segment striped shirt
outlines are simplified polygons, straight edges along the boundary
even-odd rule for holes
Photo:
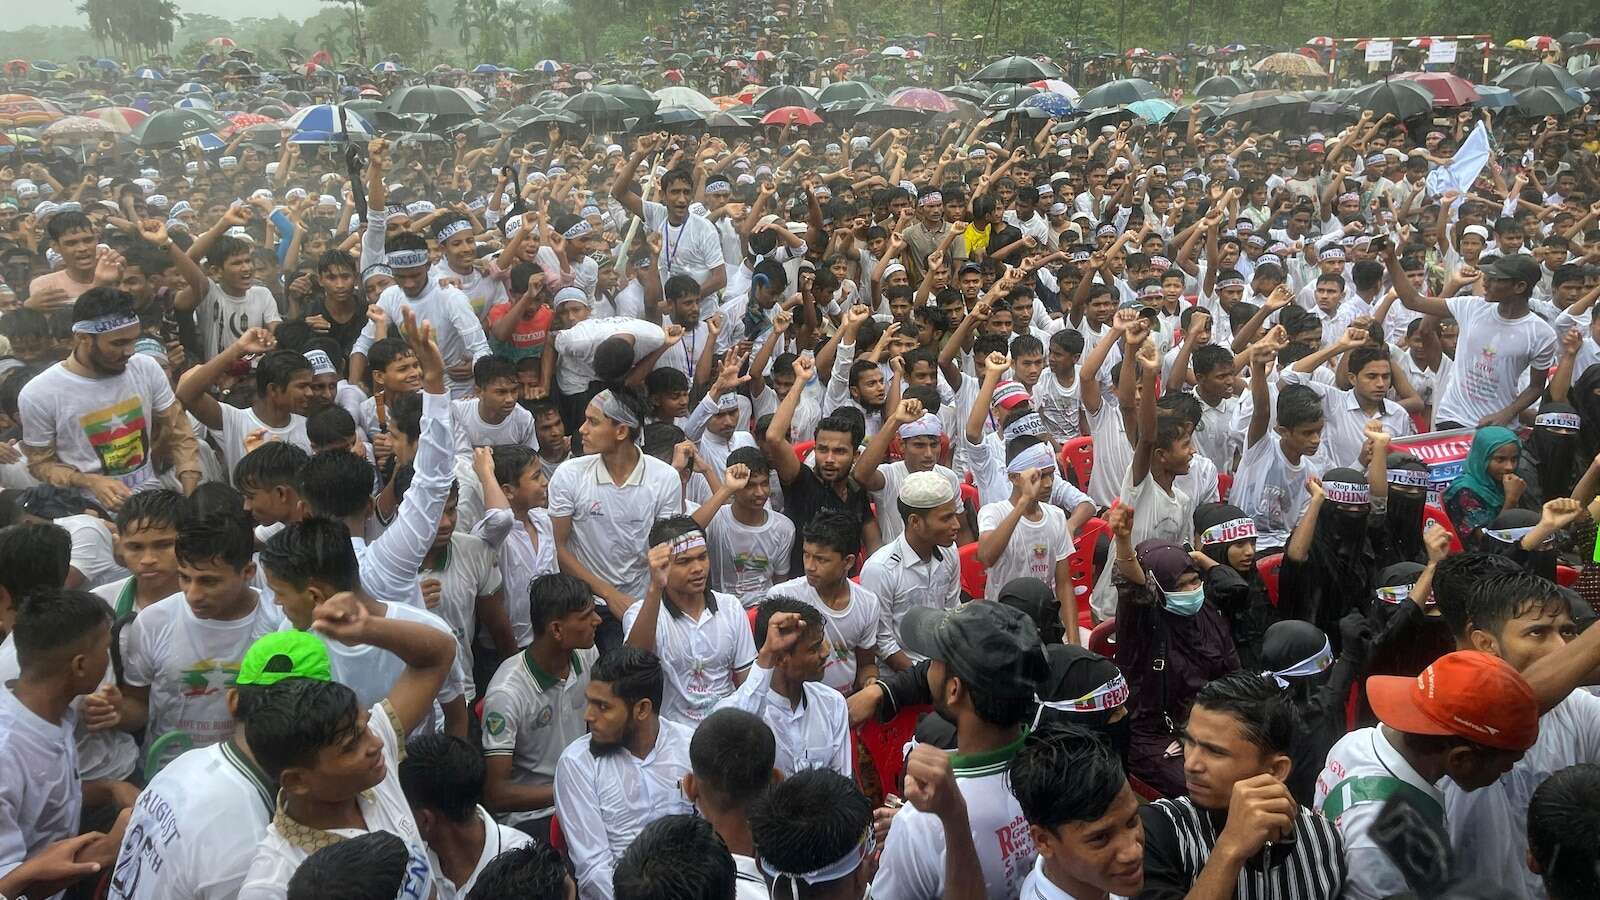
[[[1236,900],[1332,900],[1339,897],[1347,874],[1339,837],[1334,825],[1303,805],[1298,810],[1293,840],[1276,843],[1250,860],[1242,870],[1232,896]],[[1225,823],[1225,811],[1198,810],[1188,798],[1160,800],[1141,809],[1146,845],[1144,886],[1136,900],[1175,900],[1186,896],[1206,864]]]

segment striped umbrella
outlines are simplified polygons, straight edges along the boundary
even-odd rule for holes
[[[935,113],[947,113],[955,111],[958,107],[952,100],[936,90],[929,88],[906,87],[894,92],[886,99],[888,104],[899,108],[912,109]]]
[[[87,111],[81,115],[94,118],[106,123],[116,134],[128,134],[149,116],[148,112],[130,107],[106,107]]]
[[[302,108],[281,124],[297,132],[312,132],[338,134],[343,130],[340,125],[339,110],[331,104],[321,104]],[[347,109],[344,113],[347,129],[351,137],[365,140],[373,137],[377,131],[369,122],[358,113]],[[292,143],[306,142],[291,138]]]
[[[11,127],[45,125],[65,117],[65,113],[52,102],[24,94],[0,94],[0,127],[13,128]]]
[[[531,70],[547,75],[554,75],[562,70],[562,66],[559,62],[552,59],[543,59],[534,64]]]
[[[397,63],[392,61],[384,61],[378,63],[372,67],[372,71],[376,73],[392,74],[402,72],[404,67]]]
[[[85,116],[68,116],[55,122],[42,131],[42,136],[61,142],[70,143],[86,143],[115,136],[116,132],[106,123],[98,119]]]
[[[224,133],[229,136],[241,130],[254,125],[265,124],[275,124],[276,120],[269,116],[253,113],[236,113],[229,117],[232,126]]]
[[[192,109],[209,110],[214,108],[210,99],[203,95],[195,94],[183,98],[177,101],[173,104],[174,108],[185,109]]]
[[[133,77],[140,80],[164,80],[165,76],[157,70],[151,67],[143,67],[138,69],[133,73]]]

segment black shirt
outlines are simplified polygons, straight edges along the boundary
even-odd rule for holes
[[[797,533],[791,550],[790,573],[803,573],[803,542],[801,536],[817,512],[824,509],[843,509],[855,514],[863,528],[872,518],[871,505],[867,493],[848,480],[845,497],[841,497],[832,486],[823,481],[811,466],[803,464],[798,475],[793,482],[784,485],[784,513],[793,521]]]

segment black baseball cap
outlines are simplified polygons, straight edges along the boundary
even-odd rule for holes
[[[1032,697],[1049,670],[1035,623],[1021,610],[1002,603],[974,601],[947,611],[926,607],[914,607],[907,611],[900,628],[901,641],[905,648],[917,654],[942,661],[965,681],[982,686],[984,690],[1003,697]]]
[[[1540,265],[1530,256],[1522,254],[1508,254],[1497,259],[1486,267],[1483,271],[1485,278],[1518,281],[1537,286],[1541,279]]]

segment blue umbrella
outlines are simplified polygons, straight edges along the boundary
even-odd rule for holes
[[[372,71],[376,73],[397,73],[405,69],[401,65],[392,61],[383,61],[373,66]]]
[[[1481,108],[1498,109],[1517,105],[1517,99],[1510,89],[1494,85],[1475,85],[1480,99],[1473,105]]]
[[[226,147],[227,142],[222,139],[214,133],[206,133],[195,136],[192,140],[196,142],[202,150],[209,153],[220,151]]]
[[[532,68],[533,71],[548,75],[552,75],[561,71],[561,64],[555,60],[549,59],[544,59],[537,62]]]
[[[177,93],[184,94],[198,93],[211,94],[211,89],[207,86],[198,82],[186,82],[178,86]]]
[[[485,63],[477,65],[471,70],[473,74],[496,74],[501,71],[500,67],[493,64]]]
[[[176,101],[173,105],[175,108],[194,109],[212,109],[213,105],[211,101],[202,96],[196,95],[192,95]]]
[[[1028,96],[1020,106],[1027,108],[1037,108],[1046,111],[1050,116],[1059,118],[1071,115],[1075,110],[1069,99],[1062,95],[1052,92],[1044,92]]]
[[[119,71],[121,67],[116,61],[104,58],[95,60],[94,65],[98,68],[108,71]]]
[[[141,80],[164,80],[165,76],[156,69],[149,67],[144,67],[137,69],[134,73],[134,77]]]
[[[1158,123],[1163,121],[1175,111],[1175,106],[1167,101],[1155,98],[1129,103],[1127,108],[1146,120],[1150,122]]]
[[[329,104],[320,104],[303,108],[284,121],[284,126],[299,132],[327,133],[337,135],[342,132],[338,108]],[[360,114],[347,108],[344,112],[346,126],[350,136],[370,140],[378,131]],[[289,139],[295,143],[318,142],[298,139],[301,135],[297,134]]]

